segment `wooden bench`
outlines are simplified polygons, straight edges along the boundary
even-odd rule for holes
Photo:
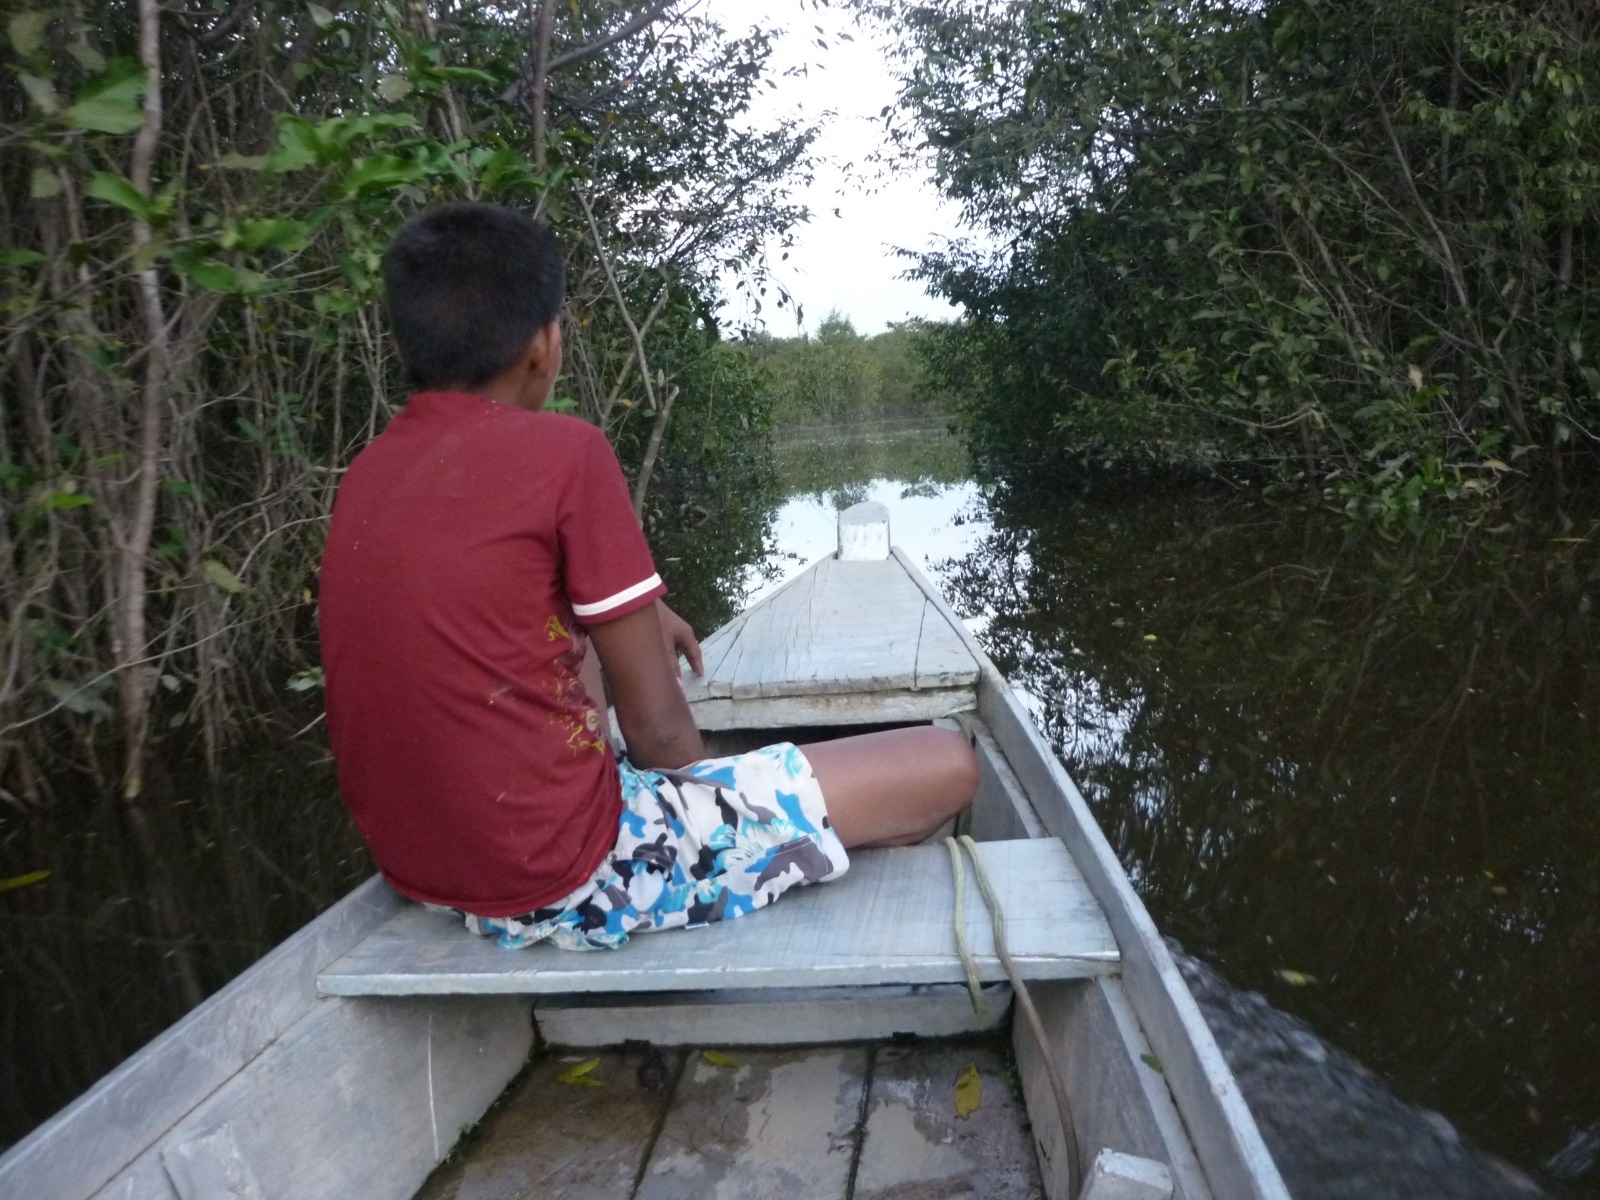
[[[700,929],[640,935],[616,952],[576,953],[542,945],[512,953],[464,931],[458,918],[416,905],[407,906],[318,974],[318,991],[331,996],[498,994],[543,995],[952,983],[964,980],[953,931],[954,895],[949,853],[943,843],[855,852],[849,873],[835,882],[791,891],[769,911]],[[1064,846],[1054,837],[977,844],[1005,914],[1008,949],[1026,979],[1057,980],[1115,973],[1119,965],[1118,949],[1106,919]],[[964,932],[984,982],[1006,978],[993,946],[990,920],[969,864]]]

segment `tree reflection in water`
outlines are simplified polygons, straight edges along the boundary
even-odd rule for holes
[[[992,500],[993,531],[971,554],[943,566],[943,583],[963,614],[988,614],[983,640],[1072,771],[1161,928],[1386,1074],[1405,1097],[1443,1112],[1477,1140],[1534,1167],[1600,1115],[1600,669],[1595,643],[1600,547],[1594,528],[1555,538],[1535,529],[1384,539],[1337,516],[1252,507],[1228,498],[1118,491],[1044,506],[1004,492]]]

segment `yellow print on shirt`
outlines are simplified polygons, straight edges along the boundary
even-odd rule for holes
[[[600,716],[578,677],[584,655],[581,643],[564,626],[558,616],[551,614],[546,623],[547,641],[569,640],[571,646],[553,660],[555,709],[551,719],[565,732],[567,748],[575,755],[590,749],[604,754],[608,748],[600,733]]]

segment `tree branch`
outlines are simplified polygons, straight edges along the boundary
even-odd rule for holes
[[[590,56],[634,35],[655,21],[675,4],[678,0],[658,0],[648,10],[626,23],[614,32],[586,45],[567,52],[549,61],[547,68],[547,74]]]

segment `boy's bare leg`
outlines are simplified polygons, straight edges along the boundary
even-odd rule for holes
[[[976,758],[964,735],[954,730],[924,726],[854,736],[800,746],[819,782],[832,825],[846,847],[914,844],[923,840],[971,803],[979,782]]]

